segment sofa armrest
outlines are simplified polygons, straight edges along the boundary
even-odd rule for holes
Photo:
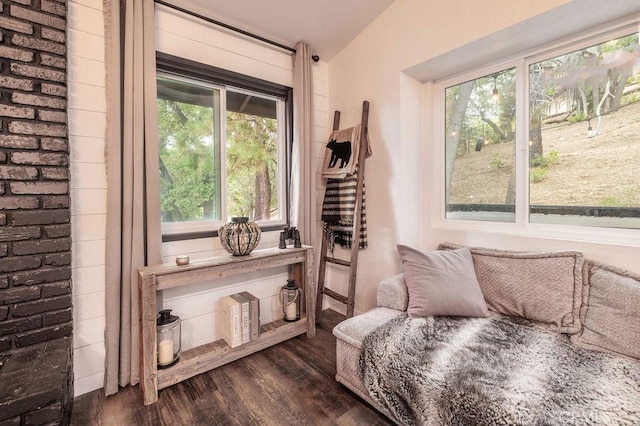
[[[408,306],[408,291],[403,273],[382,280],[379,284],[377,291],[377,306],[382,307],[386,307],[402,311],[406,311]]]

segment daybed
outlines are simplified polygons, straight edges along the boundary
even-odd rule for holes
[[[442,244],[437,251],[422,252],[398,245],[403,265],[403,273],[384,280],[378,286],[377,307],[338,324],[333,332],[337,339],[337,370],[336,379],[398,424],[439,425],[524,425],[589,424],[640,425],[640,276],[617,268],[585,260],[579,251],[540,253],[510,252]]]

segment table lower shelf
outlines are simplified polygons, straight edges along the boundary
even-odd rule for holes
[[[307,319],[304,315],[300,320],[293,322],[287,322],[283,320],[278,320],[261,326],[261,333],[258,338],[242,345],[232,348],[223,340],[219,340],[181,352],[179,361],[174,365],[166,369],[162,369],[157,371],[158,389],[162,389],[202,373],[236,360],[271,346],[307,332]]]

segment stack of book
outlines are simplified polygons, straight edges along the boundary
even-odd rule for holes
[[[259,299],[247,292],[241,292],[220,298],[218,302],[216,323],[218,330],[218,335],[222,337],[231,348],[236,347],[255,339],[259,336],[260,329],[259,316]]]

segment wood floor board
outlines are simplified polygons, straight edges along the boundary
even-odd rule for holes
[[[342,314],[329,310],[323,312],[317,328],[317,335],[312,338],[302,335],[161,390],[157,403],[144,407],[139,387],[126,387],[115,395],[104,397],[102,389],[77,397],[74,402],[71,424],[80,426],[93,425],[243,425],[334,425],[347,426],[354,425],[381,426],[391,424],[388,419],[376,411],[360,398],[335,381],[335,338],[331,333],[333,326],[345,318]]]

